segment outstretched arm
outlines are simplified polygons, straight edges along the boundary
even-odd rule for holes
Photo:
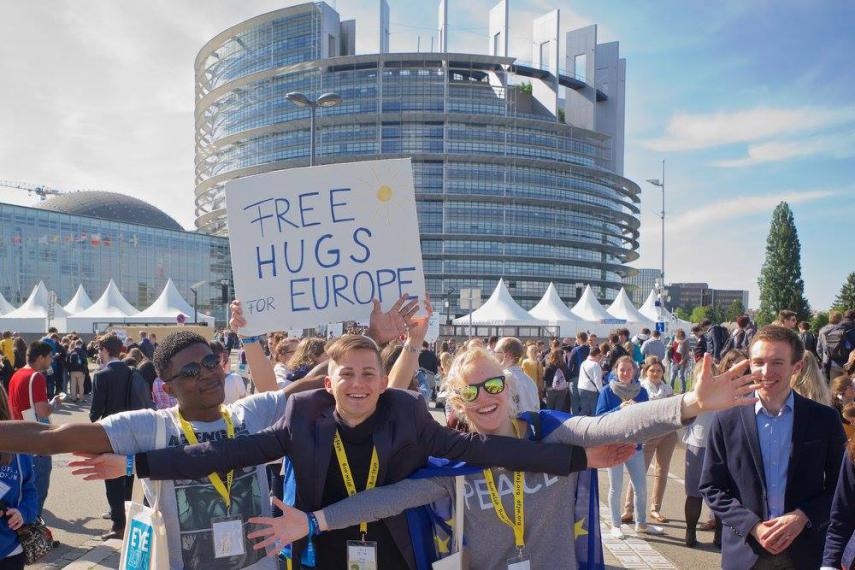
[[[94,423],[87,424],[81,423],[75,423],[56,426],[34,422],[12,420],[0,422],[0,450],[8,452],[33,454],[38,455],[50,455],[73,452],[100,453],[109,453],[113,451],[104,428],[100,424]]]
[[[406,323],[408,338],[401,353],[389,374],[388,386],[391,388],[408,389],[412,379],[418,369],[418,361],[423,341],[424,341],[432,312],[432,307],[427,297],[425,304],[427,315],[420,317],[411,316]]]

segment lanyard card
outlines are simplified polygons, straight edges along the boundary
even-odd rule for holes
[[[215,558],[222,558],[243,555],[245,554],[245,546],[242,517],[223,517],[212,520],[213,545]]]
[[[514,557],[507,560],[507,570],[531,570],[530,558],[524,554],[520,554],[519,556]]]
[[[347,541],[347,570],[377,570],[377,543],[372,541]]]

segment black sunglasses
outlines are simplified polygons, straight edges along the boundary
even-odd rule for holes
[[[202,370],[203,365],[207,370],[214,370],[220,367],[220,357],[216,354],[211,353],[202,358],[201,362],[193,362],[183,365],[178,373],[167,379],[163,379],[164,382],[169,382],[177,378],[194,378],[198,377]]]
[[[505,388],[506,379],[504,375],[493,377],[476,384],[469,384],[457,391],[458,395],[466,402],[472,402],[476,400],[480,389],[482,388],[489,394],[494,395],[503,392]]]

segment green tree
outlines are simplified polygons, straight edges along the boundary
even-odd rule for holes
[[[811,329],[814,333],[818,333],[821,328],[826,325],[829,321],[829,316],[827,312],[820,311],[813,316],[810,321]]]
[[[849,274],[833,303],[832,308],[842,311],[845,311],[849,309],[855,309],[855,272]]]
[[[693,308],[690,315],[689,321],[697,324],[704,320],[709,318],[710,307],[706,306],[698,306]]]
[[[775,319],[779,311],[785,309],[794,311],[800,320],[810,319],[810,306],[804,296],[804,283],[801,276],[800,243],[792,212],[786,202],[780,202],[773,212],[767,241],[765,258],[758,281],[760,292],[760,307],[757,317],[758,324],[767,324]]]
[[[736,318],[744,314],[745,314],[745,308],[740,300],[734,299],[731,303],[727,308],[725,312],[725,320],[728,322],[734,322]]]
[[[691,321],[691,313],[682,307],[678,307],[673,312],[675,316],[679,319],[687,321]]]

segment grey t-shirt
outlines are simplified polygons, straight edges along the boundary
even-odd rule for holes
[[[226,558],[215,558],[212,537],[212,520],[226,515],[226,508],[222,498],[207,477],[197,480],[175,480],[163,481],[160,488],[159,509],[164,519],[169,547],[170,568],[174,570],[244,569],[249,570],[277,570],[275,559],[265,557],[263,551],[252,550],[252,542],[245,539],[245,555]],[[98,422],[104,427],[114,451],[119,454],[133,454],[155,449],[158,419],[164,420],[167,447],[182,446],[189,444],[180,429],[175,408],[161,410],[140,410],[112,415]],[[235,470],[231,492],[231,515],[241,515],[244,522],[244,538],[251,529],[246,521],[253,516],[271,516],[266,470],[264,465]],[[231,415],[236,437],[252,434],[267,428],[284,415],[286,397],[281,390],[248,397],[226,406]],[[214,422],[190,422],[199,442],[219,440],[226,437],[225,421],[221,419]],[[147,479],[141,479],[148,503],[154,505],[155,484]]]
[[[578,473],[562,476],[526,472],[524,477],[525,551],[531,558],[531,569],[576,568],[574,537],[575,495]],[[681,428],[681,397],[673,397],[639,404],[610,414],[595,417],[573,416],[542,441],[564,443],[588,447],[637,439],[646,440]],[[375,521],[411,508],[454,496],[454,477],[438,477],[430,479],[406,479],[395,484],[374,488],[324,508],[324,515],[330,528],[343,528],[357,524],[362,520]],[[506,561],[516,555],[513,531],[498,519],[490,499],[483,471],[465,476],[464,488],[465,500],[464,532],[471,570],[489,570],[506,567]],[[506,512],[513,516],[513,472],[493,467],[493,477]]]

